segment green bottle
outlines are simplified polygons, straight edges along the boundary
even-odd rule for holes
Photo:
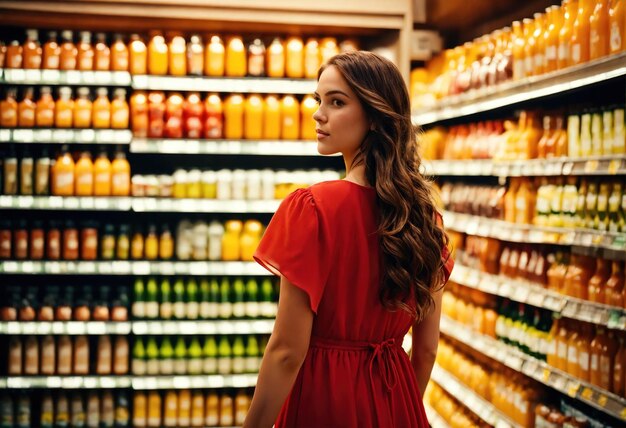
[[[199,310],[198,295],[199,294],[198,287],[196,280],[192,278],[190,278],[187,284],[186,291],[187,298],[186,303],[186,311],[187,319],[195,320],[198,319],[199,314]]]
[[[146,312],[145,317],[148,319],[157,319],[159,315],[158,289],[157,282],[155,278],[150,278],[147,283],[146,288],[146,303],[145,308]]]
[[[267,318],[274,318],[276,315],[276,300],[274,294],[274,287],[270,278],[265,278],[262,283],[261,288],[261,301],[260,316]]]
[[[232,353],[231,346],[228,340],[227,336],[221,336],[219,341],[218,352],[218,373],[224,375],[232,373]]]
[[[259,345],[256,336],[250,334],[247,338],[247,343],[245,355],[246,355],[245,371],[248,373],[258,373],[260,366],[260,354]]]
[[[258,284],[255,278],[251,278],[246,282],[245,299],[245,313],[246,317],[251,318],[259,318],[259,289]]]
[[[215,374],[217,371],[217,361],[218,349],[216,341],[214,336],[208,336],[205,340],[203,350],[202,349],[203,357],[203,374]]]
[[[245,363],[245,355],[246,351],[243,340],[242,336],[237,335],[235,338],[232,347],[232,372],[235,374],[239,374],[244,373],[246,368]]]
[[[217,278],[212,278],[210,283],[209,314],[209,319],[218,319],[220,315],[220,296],[221,298],[220,290],[220,286]]]
[[[188,373],[194,375],[201,374],[203,362],[202,357],[202,349],[198,338],[197,336],[193,338],[187,351],[188,357]]]
[[[178,278],[175,283],[173,288],[174,296],[173,310],[174,318],[179,319],[186,319],[185,290],[185,286],[182,278]]]
[[[231,287],[227,278],[223,278],[221,282],[220,289],[219,317],[222,319],[227,319],[231,318],[233,314],[231,298]]]
[[[146,348],[146,357],[147,361],[146,368],[146,373],[149,375],[158,375],[160,370],[159,363],[159,348],[156,341],[155,337],[149,337]]]
[[[132,357],[132,374],[141,376],[146,374],[146,351],[144,345],[143,338],[139,337],[135,337],[135,342],[133,346]]]
[[[160,375],[169,375],[173,374],[174,370],[173,364],[174,351],[169,337],[165,336],[162,341],[159,354],[160,358],[159,360],[160,370]]]
[[[210,319],[210,285],[209,281],[205,278],[200,281],[199,292],[199,317],[202,319]]]
[[[240,278],[236,278],[232,286],[233,290],[232,296],[233,303],[232,308],[234,318],[243,318],[245,315],[245,286],[243,280]]]
[[[161,300],[160,303],[160,318],[164,320],[168,320],[172,319],[173,312],[172,299],[172,292],[170,282],[168,278],[164,278],[161,282],[160,291]]]
[[[187,374],[187,349],[183,337],[179,335],[174,351],[174,372],[177,374]]]
[[[131,308],[132,317],[135,319],[145,319],[145,288],[144,283],[142,278],[136,278],[134,285],[133,292],[133,302]]]

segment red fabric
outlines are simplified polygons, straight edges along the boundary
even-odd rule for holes
[[[276,421],[276,427],[424,427],[428,425],[416,379],[408,357],[401,347],[402,339],[412,325],[413,319],[403,311],[391,312],[383,308],[378,298],[379,286],[379,255],[374,189],[338,179],[295,191],[280,206],[269,225],[255,254],[255,259],[273,273],[282,275],[308,294],[312,310],[318,315],[314,319],[309,351],[292,389]]]

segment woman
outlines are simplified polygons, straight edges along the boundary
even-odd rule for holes
[[[418,171],[419,161],[416,152],[416,131],[412,125],[408,92],[398,69],[389,61],[375,54],[360,51],[337,55],[320,69],[316,94],[319,106],[313,117],[317,124],[318,151],[322,154],[342,153],[346,168],[346,179],[320,183],[294,192],[281,204],[268,227],[255,255],[256,261],[281,278],[278,311],[273,332],[265,351],[253,400],[244,427],[250,427],[359,427],[428,427],[421,397],[430,376],[437,349],[442,289],[453,267],[448,255],[447,240],[431,197],[429,183]],[[401,347],[402,339],[412,325],[413,329],[413,352],[410,360]]]

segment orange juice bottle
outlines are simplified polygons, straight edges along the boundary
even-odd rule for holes
[[[119,88],[114,90],[114,98],[111,104],[111,128],[116,129],[129,129],[129,108],[128,104],[126,100],[126,90],[122,88]]]
[[[611,275],[607,281],[606,286],[607,304],[612,306],[623,307],[624,303],[623,298],[623,292],[625,279],[623,263],[618,261],[612,261],[612,271]]]
[[[7,47],[6,57],[5,64],[6,68],[22,68],[23,62],[23,48],[17,40],[13,40]]]
[[[221,38],[214,34],[205,48],[204,70],[204,74],[208,76],[223,76],[225,72],[225,47]]]
[[[299,138],[300,132],[300,109],[298,101],[293,95],[285,95],[281,101],[281,138],[287,140],[294,140]]]
[[[106,151],[102,150],[98,156],[94,164],[94,196],[111,196],[111,164],[108,158]]]
[[[111,165],[111,196],[130,196],[130,166],[123,151],[118,147],[114,160]]]
[[[544,27],[544,31],[545,59],[544,64],[546,73],[556,70],[558,66],[558,44],[559,42],[558,37],[562,22],[562,15],[560,7],[555,5],[547,8],[546,11],[546,21]]]
[[[592,60],[608,55],[610,46],[609,34],[610,30],[609,25],[609,18],[610,0],[597,0],[593,12],[591,13],[589,26],[590,30],[590,44],[589,59]]]
[[[546,20],[546,16],[542,13],[533,13],[535,27],[534,30],[535,52],[533,68],[533,75],[539,75],[544,73],[545,67],[545,46],[544,31],[544,27]]]
[[[578,348],[576,344],[578,339],[580,326],[575,320],[571,320],[569,332],[569,336],[566,340],[567,351],[567,355],[565,363],[565,371],[571,375],[579,378],[579,366],[578,362],[579,358],[578,353]]]
[[[56,196],[72,196],[74,191],[74,178],[75,166],[74,161],[68,150],[67,146],[64,146],[53,167],[52,188],[52,194]]]
[[[572,28],[571,43],[571,51],[570,55],[571,59],[570,65],[576,65],[589,61],[590,37],[590,16],[592,12],[592,0],[579,0],[578,12]]]
[[[578,11],[578,0],[564,0],[562,5],[563,13],[563,18],[562,22],[563,24],[559,30],[558,37],[558,55],[557,68],[562,69],[571,65],[571,40],[573,27]]]
[[[71,128],[73,125],[73,118],[74,102],[71,98],[71,88],[67,87],[60,87],[59,90],[59,98],[56,102],[55,109],[55,127],[60,128]]]
[[[93,128],[98,129],[105,129],[111,127],[111,105],[108,96],[108,90],[105,88],[97,88],[97,97],[93,103],[93,113],[92,120]]]
[[[167,138],[182,138],[183,134],[183,109],[184,99],[179,93],[172,93],[168,98],[166,102],[165,117],[165,124],[163,132],[163,136]]]
[[[61,49],[57,41],[57,31],[48,31],[48,39],[43,47],[42,58],[42,69],[59,69]]]
[[[246,139],[262,139],[263,111],[263,99],[258,94],[252,94],[247,97],[244,108],[244,124],[243,137]]]
[[[94,188],[94,169],[90,153],[86,151],[81,153],[79,160],[75,164],[74,176],[75,178],[75,185],[74,196],[92,196]]]
[[[77,47],[78,48],[77,63],[77,69],[84,71],[89,71],[94,69],[94,59],[95,53],[93,48],[91,44],[91,33],[87,31],[80,32],[80,41]]]
[[[171,38],[168,50],[169,54],[169,74],[175,76],[184,76],[187,72],[186,49],[186,41],[181,35],[175,35]]]
[[[241,253],[240,246],[240,238],[243,226],[242,222],[239,220],[230,220],[225,222],[225,231],[222,237],[222,261],[233,261],[240,260]]]
[[[35,128],[36,105],[33,99],[34,97],[34,89],[30,87],[25,88],[22,101],[18,105],[18,126],[22,128]]]
[[[95,38],[96,42],[94,46],[94,70],[99,71],[109,71],[111,68],[111,51],[109,47],[106,42],[106,33],[96,33]]]
[[[612,54],[620,52],[626,49],[626,42],[624,39],[626,36],[626,14],[623,0],[612,0],[609,12],[609,53]]]
[[[168,47],[163,36],[157,32],[151,39],[148,46],[148,73],[154,75],[166,75],[168,70]]]
[[[186,100],[184,101],[183,110],[183,118],[184,122],[183,127],[185,138],[202,138],[202,133],[203,129],[202,118],[204,112],[204,108],[199,93],[189,93]]]
[[[13,128],[17,127],[18,121],[18,104],[16,99],[17,93],[17,88],[12,87],[7,89],[5,99],[0,102],[0,128]]]
[[[525,41],[523,35],[523,30],[521,21],[515,21],[512,23],[513,41],[513,48],[512,52],[513,56],[513,79],[518,80],[525,77],[524,62],[524,45]],[[477,62],[477,63],[480,68],[480,62]]]
[[[66,30],[61,33],[61,38],[62,42],[60,48],[61,48],[60,57],[59,70],[77,70],[77,62],[78,50],[72,41],[73,37],[72,31]]]
[[[134,136],[140,138],[144,138],[148,136],[149,117],[148,114],[148,99],[145,92],[141,91],[135,91],[130,99],[130,105],[131,127]]]
[[[561,318],[555,318],[552,323],[552,326],[548,334],[547,339],[548,344],[546,354],[546,359],[548,364],[556,368],[557,362],[558,340],[558,333],[560,326]]]
[[[111,71],[129,71],[129,59],[130,55],[129,50],[125,43],[124,43],[122,35],[117,32],[114,36],[114,41],[111,47]]]
[[[232,94],[224,101],[224,119],[225,123],[224,130],[224,138],[229,139],[239,139],[243,137],[244,98],[239,94]]]
[[[561,318],[559,324],[559,329],[556,338],[556,352],[555,367],[561,370],[566,371],[567,367],[567,351],[568,339],[570,331],[569,326],[570,320],[565,319]]]
[[[147,47],[138,34],[132,34],[130,38],[129,49],[129,70],[132,75],[143,75],[148,73],[148,56]]]
[[[154,92],[150,92],[148,96],[148,138],[159,138],[163,136],[165,121],[165,112],[166,108],[165,103],[165,94],[162,92]]]
[[[73,117],[74,128],[90,128],[92,122],[93,106],[91,101],[89,98],[89,88],[83,87],[77,89],[77,98],[74,102]]]
[[[576,342],[578,357],[579,358],[578,362],[579,366],[577,372],[577,377],[588,382],[590,381],[590,370],[591,348],[591,343],[593,336],[592,326],[588,323],[584,322],[580,322],[581,326],[578,338]]]
[[[203,74],[204,66],[204,48],[201,39],[199,35],[192,35],[188,44],[186,48],[187,70],[188,75],[196,76],[200,76]]]
[[[337,41],[334,37],[325,37],[320,42],[319,54],[320,52],[320,64],[324,64],[331,58],[339,53],[339,49]]]
[[[318,106],[315,98],[311,95],[306,95],[303,99],[300,106],[301,112],[301,127],[300,138],[304,140],[316,140],[316,123],[313,118],[313,114],[317,111]]]
[[[271,44],[267,49],[267,73],[268,77],[275,77],[277,78],[284,77],[285,73],[285,51],[284,46],[282,42],[279,38],[274,38]]]
[[[248,46],[248,58],[247,62],[248,68],[247,74],[250,76],[260,77],[265,75],[265,63],[266,51],[265,46],[262,40],[256,37]]]
[[[209,94],[206,99],[204,105],[205,118],[204,129],[204,138],[211,139],[217,139],[222,138],[223,132],[223,113],[222,102],[218,94]]]
[[[265,105],[263,123],[263,139],[281,139],[281,104],[277,96],[273,95],[268,95],[265,99]]]
[[[26,30],[27,38],[24,43],[23,48],[23,68],[28,69],[40,69],[42,61],[42,49],[38,39],[38,31],[33,29]]]
[[[535,49],[536,42],[534,36],[534,32],[535,26],[533,20],[529,18],[523,18],[523,36],[525,41],[524,48],[524,68],[526,77],[534,75],[535,55]]]
[[[241,77],[245,76],[247,68],[246,59],[246,51],[245,46],[241,37],[235,36],[230,38],[227,44],[225,58],[225,75],[231,77]]]
[[[590,301],[604,304],[606,303],[606,283],[610,276],[610,265],[608,261],[602,258],[598,258],[596,262],[596,271],[589,281],[588,288],[588,298]]]
[[[319,47],[318,40],[314,38],[307,39],[304,49],[304,77],[311,79],[317,78],[317,74],[320,66],[320,60]]]
[[[40,88],[40,96],[36,104],[36,126],[39,127],[49,128],[53,127],[55,118],[55,102],[51,94],[51,88],[46,86]]]
[[[624,342],[625,337],[623,332],[615,332],[617,338],[617,342],[615,357],[615,361],[611,389],[610,391],[623,398],[625,397],[626,375],[626,348]]]
[[[599,324],[596,330],[596,334],[591,343],[590,383],[606,390],[610,390],[613,376],[613,367],[616,350],[616,344],[612,337],[612,334],[607,334],[605,327]]]

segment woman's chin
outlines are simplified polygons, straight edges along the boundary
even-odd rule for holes
[[[318,140],[317,149],[317,150],[320,155],[324,155],[328,156],[329,155],[333,155],[338,153],[338,151],[329,147],[325,144],[319,141]]]

